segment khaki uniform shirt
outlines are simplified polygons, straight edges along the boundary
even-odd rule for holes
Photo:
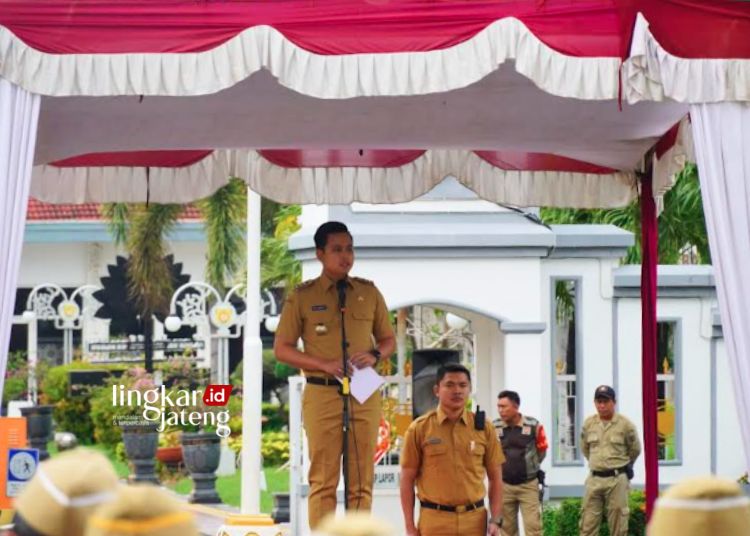
[[[305,353],[318,358],[342,361],[341,332],[341,315],[338,305],[338,293],[335,282],[323,274],[317,278],[302,283],[289,295],[283,308],[276,336],[288,342],[295,342],[302,337]],[[355,277],[347,277],[345,324],[349,355],[374,349],[375,341],[394,336],[385,302],[381,294],[371,281]],[[306,376],[322,376],[321,371],[304,371]]]
[[[487,495],[484,481],[487,471],[499,467],[505,460],[501,446],[495,435],[493,425],[488,420],[483,431],[474,430],[474,414],[467,411],[454,423],[448,420],[443,410],[439,407],[416,419],[407,430],[401,456],[401,467],[417,469],[417,494],[420,500],[448,506],[466,505],[482,499]]]
[[[591,470],[598,471],[617,469],[635,461],[641,453],[641,445],[635,425],[625,417],[616,413],[610,422],[601,420],[598,415],[592,415],[585,420],[581,433],[581,446],[583,455],[588,459]]]

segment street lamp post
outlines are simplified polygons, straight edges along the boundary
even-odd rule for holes
[[[213,286],[203,282],[190,282],[177,289],[173,295],[170,304],[170,316],[165,319],[165,326],[167,330],[173,332],[179,330],[183,324],[195,327],[208,321],[216,331],[211,337],[218,340],[217,364],[215,374],[216,381],[221,384],[229,384],[229,339],[240,338],[244,320],[244,315],[239,315],[235,307],[231,302],[232,297],[240,297],[239,292],[243,289],[243,285],[237,285],[230,289],[223,298]],[[182,316],[177,315],[179,307]]]
[[[63,364],[70,364],[73,359],[73,331],[83,329],[83,320],[88,316],[89,308],[86,303],[86,297],[99,287],[92,285],[83,285],[75,289],[69,298],[61,286],[51,283],[44,283],[34,287],[28,295],[25,309],[23,316],[28,322],[28,360],[30,369],[28,381],[29,398],[36,403],[37,389],[36,375],[38,320],[52,321],[55,328],[63,331]],[[81,305],[79,306],[76,299],[81,297]]]

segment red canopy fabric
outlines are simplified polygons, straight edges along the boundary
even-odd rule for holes
[[[151,52],[201,52],[217,47],[248,28],[263,25],[271,26],[303,49],[322,55],[423,51],[447,48],[469,39],[495,21],[507,17],[517,17],[548,45],[559,51],[572,56],[617,56],[620,49],[620,24],[613,0],[547,0],[542,5],[536,0],[480,0],[476,1],[450,0],[427,2],[419,0],[401,0],[380,2],[361,0],[331,0],[327,1],[287,0],[269,2],[261,0],[203,1],[130,0],[119,2],[55,0],[20,1],[3,2],[0,12],[0,23],[29,45],[44,52],[59,54]]]
[[[469,39],[495,21],[507,17],[517,18],[545,43],[560,52],[574,56],[624,56],[637,11],[645,15],[660,43],[673,54],[687,58],[750,58],[750,12],[746,3],[726,0],[546,0],[542,3],[537,0],[442,0],[426,2],[419,0],[331,0],[325,1],[285,0],[269,2],[261,0],[205,1],[128,0],[115,3],[97,0],[80,1],[62,0],[13,0],[1,2],[0,23],[29,45],[41,51],[58,54],[157,52],[202,52],[218,46],[250,27],[265,25],[273,27],[298,46],[315,53],[327,55],[419,51],[447,48]]]

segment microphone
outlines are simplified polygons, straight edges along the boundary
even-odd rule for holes
[[[338,290],[339,307],[342,312],[345,308],[346,300],[346,279],[337,280],[336,284],[337,292]]]

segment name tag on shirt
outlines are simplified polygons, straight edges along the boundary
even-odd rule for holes
[[[326,311],[327,309],[327,305],[323,305],[314,305],[311,307],[312,311]]]

